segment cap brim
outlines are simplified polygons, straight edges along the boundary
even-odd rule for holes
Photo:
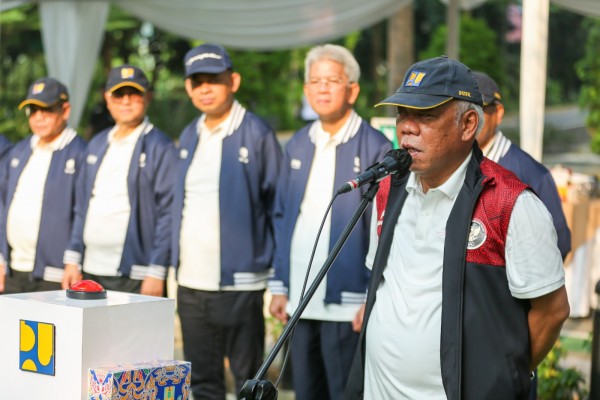
[[[483,95],[482,94],[482,98],[483,106],[488,106],[494,103],[495,103],[496,99],[494,97],[490,97]]]
[[[144,93],[148,90],[147,89],[140,85],[134,82],[122,82],[118,84],[117,84],[106,90],[106,91],[111,93],[120,88],[125,87],[132,87],[138,90],[143,93]]]
[[[219,66],[202,66],[204,67],[190,68],[186,71],[186,78],[188,78],[193,75],[196,74],[202,74],[200,73],[209,74],[219,74],[227,70],[228,69],[227,67]]]
[[[47,108],[51,106],[56,103],[51,104],[47,103],[46,103],[36,99],[26,99],[19,104],[18,109],[20,110],[26,106],[27,105],[31,104],[39,106],[45,108]]]
[[[418,93],[395,93],[395,94],[375,105],[375,107],[384,105],[397,106],[415,109],[429,109],[437,107],[453,99],[453,97],[432,95]]]

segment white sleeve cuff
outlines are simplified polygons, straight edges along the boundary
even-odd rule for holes
[[[268,288],[272,295],[288,295],[288,288],[284,286],[283,281],[273,280],[272,280],[268,282]]]
[[[63,257],[63,263],[66,264],[75,264],[80,265],[82,261],[82,257],[81,253],[74,251],[70,250],[66,250]]]
[[[146,276],[148,276],[156,279],[165,280],[167,276],[168,270],[168,268],[163,266],[155,265],[150,265],[148,268]]]

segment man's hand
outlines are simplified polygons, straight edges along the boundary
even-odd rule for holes
[[[3,293],[5,288],[6,269],[6,267],[4,264],[0,264],[0,293]]]
[[[273,295],[269,308],[270,313],[276,318],[282,322],[287,324],[288,316],[286,310],[288,299],[287,295]]]
[[[360,332],[362,327],[366,304],[363,304],[359,310],[357,312],[353,321],[352,320],[352,325],[353,331],[357,332],[358,333]]]
[[[61,283],[62,289],[66,290],[70,288],[73,284],[82,280],[82,275],[77,265],[75,264],[65,264],[63,278]]]
[[[164,295],[164,287],[165,283],[164,280],[151,277],[147,277],[142,281],[141,289],[140,293],[143,295],[147,295],[161,297]]]

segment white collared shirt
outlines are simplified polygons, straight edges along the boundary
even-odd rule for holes
[[[11,268],[18,271],[27,272],[33,271],[41,217],[46,181],[54,151],[60,150],[70,143],[77,134],[72,128],[66,127],[57,138],[47,144],[40,143],[40,139],[37,135],[33,135],[30,141],[32,153],[19,178],[9,209],[7,221],[7,238],[11,253],[10,260]],[[60,268],[60,265],[52,267]]]
[[[481,149],[484,155],[491,160],[497,163],[508,151],[512,143],[508,138],[503,135],[501,131],[497,131],[492,140],[485,147]]]
[[[291,241],[290,262],[290,283],[287,313],[293,314],[299,304],[301,291],[309,263],[317,233],[326,210],[334,191],[337,145],[346,142],[357,133],[362,119],[353,111],[351,115],[341,128],[334,134],[324,131],[320,121],[316,121],[311,129],[309,134],[315,146],[315,151],[303,199]],[[326,321],[352,321],[361,305],[357,304],[324,304],[327,282],[327,276],[321,283],[310,302],[302,314],[302,318]],[[331,217],[331,212],[327,218],[321,233],[311,268],[307,288],[308,288],[327,259],[330,245]]]
[[[83,237],[86,249],[83,264],[83,270],[88,273],[103,276],[117,276],[122,256],[131,210],[127,182],[132,156],[137,142],[141,135],[153,128],[146,118],[132,133],[122,138],[114,138],[119,126],[114,127],[108,134],[108,147],[96,174],[85,222]]]
[[[178,270],[178,283],[183,286],[198,290],[216,291],[227,288],[221,288],[221,249],[219,187],[222,156],[222,145],[224,138],[231,134],[237,129],[243,118],[246,110],[235,100],[228,118],[212,129],[206,127],[204,114],[198,121],[197,130],[199,137],[199,142],[186,175],[184,203],[180,234],[180,264]]]
[[[185,193],[180,236],[180,265],[178,271],[178,280],[181,285],[194,289],[216,291],[220,289],[220,225],[219,186],[222,152],[222,141],[226,134],[225,127],[227,120],[210,131],[205,124],[201,125],[199,132],[199,143],[194,154],[186,176],[185,187]]]

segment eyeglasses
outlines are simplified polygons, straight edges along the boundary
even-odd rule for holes
[[[336,89],[340,88],[344,86],[348,85],[353,82],[346,81],[339,77],[328,77],[326,78],[310,78],[307,83],[310,89],[317,89],[321,87],[321,85],[325,85],[326,87],[330,87]]]
[[[144,94],[137,90],[129,88],[125,88],[121,89],[118,89],[108,94],[115,103],[122,103],[127,96],[131,102],[142,102]]]
[[[63,108],[63,103],[59,103],[49,107],[44,107],[37,105],[27,105],[24,110],[25,111],[25,115],[29,118],[33,117],[37,112],[41,112],[42,115],[45,116],[49,114],[62,112]]]

